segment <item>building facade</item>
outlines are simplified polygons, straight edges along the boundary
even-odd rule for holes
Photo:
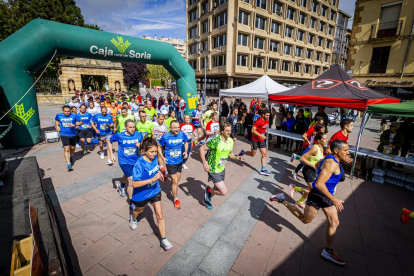
[[[186,40],[183,41],[177,38],[168,38],[162,37],[158,39],[157,40],[157,36],[155,34],[154,38],[147,36],[143,36],[144,39],[155,40],[172,44],[183,57],[187,60],[187,45]]]
[[[409,46],[413,34],[414,24],[414,0],[408,0],[399,1],[391,0],[357,0],[353,24],[347,68],[353,72],[353,76],[361,82],[370,87],[379,87],[396,88],[400,87],[407,88],[414,91],[414,45]]]
[[[311,0],[187,0],[186,7],[188,54],[188,62],[194,69],[199,89],[203,89],[204,68],[207,67],[207,90],[241,86],[252,81],[265,74],[283,84],[301,84],[320,75],[324,70],[328,69],[331,63],[333,42],[338,10],[339,0],[327,0],[321,1]]]
[[[351,16],[341,10],[339,10],[337,18],[337,23],[335,31],[333,46],[332,60],[332,64],[336,64],[340,65],[342,69],[346,70],[346,62],[348,55],[349,41],[350,31],[348,28],[348,23]]]

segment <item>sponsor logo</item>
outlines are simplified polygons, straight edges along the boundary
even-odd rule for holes
[[[321,79],[317,80],[313,80],[312,83],[312,89],[330,89],[343,83],[343,82],[331,79]]]
[[[368,88],[359,82],[353,79],[349,79],[351,80],[345,81],[345,83],[359,90],[368,90]]]
[[[118,41],[113,38],[112,38],[111,42],[116,46],[120,53],[124,53],[125,51],[131,44],[128,40],[125,42],[123,42],[123,38],[121,37],[117,37]]]
[[[15,112],[11,111],[8,115],[11,119],[15,121],[20,125],[27,125],[28,121],[31,119],[35,112],[36,111],[32,109],[34,108],[30,108],[26,113],[25,111],[23,103],[19,105],[16,105],[15,110]]]
[[[124,42],[123,38],[121,36],[117,36],[117,40],[116,41],[113,37],[110,42],[117,48],[118,52],[118,53],[114,52],[117,50],[112,49],[108,46],[101,48],[95,45],[91,45],[90,48],[90,53],[95,55],[104,56],[102,57],[110,56],[119,57],[132,58],[147,59],[151,59],[151,54],[146,52],[147,51],[143,52],[140,53],[132,49],[128,51],[130,52],[125,53],[126,50],[132,45],[128,40]]]

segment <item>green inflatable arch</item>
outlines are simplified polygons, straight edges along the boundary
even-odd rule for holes
[[[186,61],[171,44],[126,36],[44,20],[37,19],[32,21],[21,29],[0,43],[0,93],[4,93],[0,98],[0,117],[14,105],[34,83],[33,73],[47,63],[51,58],[56,49],[58,55],[63,56],[78,57],[107,60],[121,62],[130,62],[163,65],[177,81],[178,94],[187,102],[186,113],[191,112],[196,106],[198,102],[194,71]],[[2,145],[8,147],[17,146],[21,147],[34,145],[41,141],[41,133],[39,115],[35,89],[33,88],[24,98],[8,115],[12,119],[13,125],[12,131],[7,134],[1,141]],[[7,125],[8,119],[1,120],[0,125]]]

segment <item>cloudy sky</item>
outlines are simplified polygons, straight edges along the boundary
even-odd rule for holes
[[[125,0],[121,1],[105,0],[76,0],[77,4],[81,9],[86,23],[92,24],[96,24],[105,31],[117,33],[137,37],[157,35],[158,38],[162,36],[184,39],[186,35],[185,22],[185,0]],[[340,8],[349,14],[353,16],[355,4],[355,0],[340,0]]]

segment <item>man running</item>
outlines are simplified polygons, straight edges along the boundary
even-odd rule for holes
[[[316,178],[312,185],[312,189],[309,194],[304,212],[291,203],[286,203],[284,193],[280,193],[272,196],[269,200],[281,203],[296,217],[302,222],[306,224],[312,222],[321,207],[328,221],[326,232],[326,245],[321,254],[321,256],[339,265],[345,265],[345,261],[338,257],[333,250],[334,239],[337,228],[339,224],[338,212],[344,210],[343,201],[334,196],[337,186],[340,181],[344,181],[345,177],[340,161],[347,161],[349,158],[349,150],[348,145],[345,141],[339,140],[334,140],[330,145],[332,154],[325,157],[321,162],[317,171]]]
[[[350,132],[351,134],[354,126],[354,121],[350,119],[343,119],[340,123],[341,130],[340,130],[333,135],[329,141],[329,144],[333,141],[338,139],[343,141],[348,142]]]
[[[83,103],[80,107],[80,112],[81,113],[77,114],[76,121],[78,122],[82,122],[82,123],[78,128],[77,133],[78,131],[78,138],[79,137],[84,156],[89,153],[90,153],[88,149],[88,152],[85,145],[85,141],[89,144],[91,143],[92,133],[92,127],[91,122],[92,116],[91,114],[86,112],[87,107]]]
[[[210,109],[205,112],[202,117],[202,122],[204,123],[204,127],[206,127],[208,123],[211,119],[211,114],[215,112],[217,112],[217,105],[218,104],[214,103],[210,105]]]
[[[258,148],[262,156],[261,157],[261,169],[260,174],[268,176],[271,174],[265,169],[267,152],[266,149],[266,131],[269,125],[270,110],[259,110],[260,117],[254,124],[252,130],[252,134],[253,132],[252,138],[251,151],[244,154],[254,157],[257,152]]]
[[[204,144],[201,142],[204,138],[205,140],[205,134],[202,127],[203,114],[202,111],[202,105],[198,103],[196,111],[194,109],[191,116],[192,122],[197,132],[197,135],[198,139],[194,142],[198,142],[197,141],[201,144],[200,145]]]
[[[187,136],[188,140],[188,145],[189,143],[187,154],[187,158],[183,159],[183,167],[186,171],[188,168],[185,164],[190,156],[192,144],[192,137],[194,132],[195,134],[195,128],[193,124],[191,123],[190,122],[190,117],[187,113],[185,116],[184,114],[184,121],[181,125],[180,123],[180,131],[181,131]]]
[[[180,203],[178,199],[178,184],[181,177],[183,157],[184,159],[188,158],[187,152],[189,147],[188,142],[188,138],[184,133],[180,131],[180,125],[178,121],[171,121],[171,130],[168,134],[163,135],[159,141],[159,150],[158,152],[159,156],[166,165],[168,174],[172,181],[172,192],[174,200],[174,206],[177,210],[181,208]],[[162,147],[164,147],[164,153],[163,155]]]
[[[164,134],[168,133],[168,127],[164,122],[164,114],[160,114],[159,116],[158,114],[157,121],[155,122],[153,122],[154,127],[153,132],[154,130],[154,137],[158,142]],[[167,113],[163,111],[162,113]]]
[[[121,113],[117,115],[117,132],[120,133],[125,131],[125,123],[127,120],[131,120],[134,121],[134,119],[133,115],[128,114],[128,108],[126,107],[122,107],[121,109]]]
[[[109,140],[111,136],[113,124],[113,120],[111,115],[107,113],[107,109],[105,106],[101,108],[101,114],[97,114],[92,118],[93,125],[92,125],[95,132],[98,135],[100,152],[100,158],[104,160],[104,143],[107,143],[107,158],[108,156],[107,165],[110,165],[109,166],[113,165],[113,161],[111,161],[111,156],[112,148],[110,142],[109,144]]]
[[[144,138],[147,134],[148,136],[149,137],[154,137],[154,125],[152,121],[148,120],[147,121],[147,116],[146,112],[141,111],[140,110],[139,115],[140,120],[136,122],[136,130],[142,134]]]
[[[76,122],[77,115],[72,113],[71,112],[71,108],[65,104],[62,109],[63,113],[58,113],[55,117],[55,125],[56,129],[60,134],[61,139],[64,149],[64,157],[67,163],[67,167],[68,171],[72,171],[73,169],[72,167],[74,163],[73,160],[73,154],[75,150],[76,141],[77,139],[77,135],[76,126],[81,124],[84,122],[80,121]]]
[[[147,99],[146,105],[144,109],[145,112],[148,117],[147,118],[148,121],[152,122],[155,116],[156,117],[157,117],[157,113],[155,109],[152,107],[152,103],[150,99]],[[140,116],[141,118],[141,115]]]
[[[208,181],[213,181],[213,187],[206,185],[204,203],[209,210],[213,210],[211,200],[214,195],[223,196],[227,195],[227,188],[224,182],[225,178],[225,165],[229,157],[234,160],[243,161],[242,156],[234,156],[233,149],[234,141],[230,136],[232,127],[230,122],[224,122],[220,127],[220,135],[211,139],[204,145],[200,149],[200,155],[204,169],[208,174]],[[208,156],[206,160],[206,153],[208,149]]]

